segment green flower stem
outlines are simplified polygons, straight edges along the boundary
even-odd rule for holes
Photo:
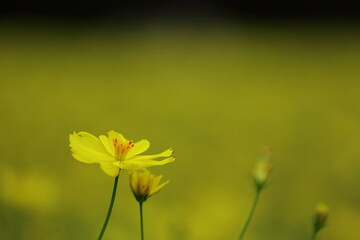
[[[113,188],[113,190],[111,199],[109,207],[105,221],[102,227],[101,231],[99,235],[98,240],[101,240],[104,234],[108,223],[110,218],[115,199],[116,193],[120,172],[119,171],[119,175],[115,177]]]
[[[252,206],[244,224],[240,233],[238,240],[242,240],[244,236],[249,224],[251,220],[259,198],[261,190],[260,188],[256,188],[256,191]]]
[[[140,215],[140,226],[141,236],[141,240],[144,240],[144,236],[143,225],[143,202],[141,201],[139,201]]]
[[[314,230],[311,237],[311,240],[315,240],[316,239],[317,231]]]
[[[315,226],[311,235],[311,240],[315,240],[317,235],[319,231],[319,229],[316,229]]]

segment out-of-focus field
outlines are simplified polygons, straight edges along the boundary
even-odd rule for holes
[[[170,147],[175,149],[176,162],[168,165],[150,169],[157,174],[162,174],[172,182],[145,204],[145,232],[147,240],[220,240],[235,239],[251,204],[253,193],[250,173],[265,144],[273,147],[274,169],[270,185],[264,191],[253,220],[245,237],[252,240],[309,239],[312,210],[318,201],[323,201],[329,205],[331,212],[329,227],[319,234],[319,240],[357,240],[360,223],[360,195],[359,188],[360,156],[360,28],[323,25],[255,26],[243,24],[219,25],[215,27],[191,27],[187,25],[166,26],[155,24],[121,27],[48,27],[0,25],[0,109],[1,113],[0,168],[0,239],[96,239],[105,216],[114,180],[104,174],[97,165],[87,165],[72,159],[68,145],[68,135],[73,131],[87,131],[98,136],[114,128],[132,140],[149,139],[152,145],[148,153],[156,153]],[[113,214],[104,239],[139,239],[138,207],[129,189],[127,175],[122,173]]]

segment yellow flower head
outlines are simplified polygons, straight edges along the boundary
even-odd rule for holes
[[[149,148],[150,144],[148,140],[141,140],[137,142],[130,141],[123,137],[123,135],[113,130],[107,133],[107,136],[103,135],[98,138],[91,134],[86,132],[82,132],[70,134],[69,141],[70,139],[70,147],[72,152],[72,156],[79,161],[86,163],[98,163],[103,171],[108,175],[115,178],[119,173],[120,169],[131,170],[144,170],[148,167],[167,164],[175,160],[172,156],[173,150],[169,149],[159,154],[153,155],[138,155],[144,152]],[[160,161],[154,159],[158,158],[165,158]]]
[[[155,194],[159,192],[165,185],[169,183],[169,181],[167,181],[161,184],[159,184],[163,176],[162,175],[158,176],[155,176],[148,171],[144,171],[146,172],[131,172],[129,175],[129,181],[130,187],[137,201],[141,203],[145,201],[150,197]]]

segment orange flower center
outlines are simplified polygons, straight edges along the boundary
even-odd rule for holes
[[[134,143],[131,141],[127,140],[123,141],[123,142],[116,138],[113,139],[113,143],[115,150],[115,157],[120,161],[126,160],[125,159],[127,154],[132,147],[134,147]]]

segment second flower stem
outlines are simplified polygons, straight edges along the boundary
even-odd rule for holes
[[[119,176],[118,174],[115,178],[114,182],[112,195],[109,207],[105,221],[102,227],[101,231],[99,235],[98,240],[101,240],[104,234],[108,223],[111,215],[112,209],[113,207],[116,194],[117,187],[118,183]],[[119,173],[120,175],[120,172]]]
[[[250,222],[254,213],[260,195],[261,189],[257,188],[256,187],[256,191],[252,206],[246,219],[240,233],[238,240],[242,240],[244,236]]]
[[[143,202],[139,202],[140,214],[140,226],[141,236],[141,240],[144,240],[144,236],[143,225]]]
[[[311,238],[311,240],[315,240],[316,238],[317,232],[315,231],[313,231]]]

